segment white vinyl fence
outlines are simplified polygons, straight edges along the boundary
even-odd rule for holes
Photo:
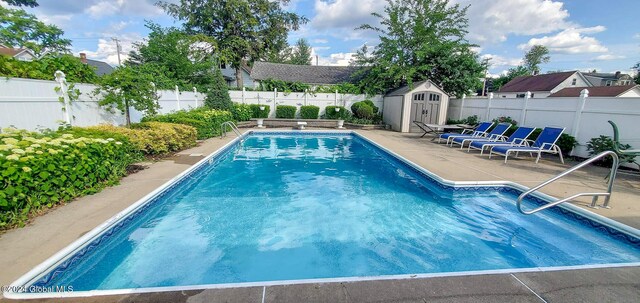
[[[1,78],[0,83],[0,127],[6,127],[11,126],[22,129],[34,130],[41,129],[56,129],[61,123],[69,123],[75,126],[89,126],[101,124],[112,124],[121,125],[125,123],[124,115],[118,111],[110,112],[97,104],[101,97],[94,95],[95,85],[89,84],[75,84],[74,88],[80,91],[78,99],[71,102],[63,92],[67,89],[56,89],[68,85],[62,77],[54,81],[13,78]],[[376,96],[368,98],[364,95],[336,94],[328,94],[286,93],[274,91],[267,92],[255,91],[230,91],[231,100],[238,103],[270,105],[271,110],[270,117],[275,117],[275,105],[314,105],[319,106],[322,115],[326,106],[335,105],[350,107],[354,102],[370,99],[381,109],[383,96]],[[158,90],[159,113],[165,113],[198,107],[204,104],[205,94],[195,91],[180,91],[176,88],[175,90]],[[139,122],[144,114],[131,108],[130,116],[132,122]]]
[[[620,130],[622,143],[629,144],[636,149],[640,148],[640,134],[637,130],[640,119],[640,98],[590,97],[583,93],[581,97],[570,98],[566,97],[546,98],[495,98],[491,95],[483,98],[474,98],[450,99],[447,119],[462,119],[476,114],[480,120],[490,120],[503,116],[508,116],[517,121],[519,125],[535,127],[555,126],[566,127],[565,133],[575,136],[579,144],[571,153],[576,156],[588,157],[586,144],[590,139],[602,135],[613,136],[612,126],[606,121],[611,120],[617,124]]]
[[[290,92],[290,93],[274,91],[249,91],[244,90],[240,91],[229,91],[232,101],[239,103],[250,104],[262,104],[270,106],[270,111],[269,118],[275,118],[275,105],[290,105],[299,107],[305,105],[314,105],[320,107],[320,115],[324,115],[326,106],[344,106],[350,110],[352,104],[361,101],[368,99],[373,101],[374,105],[381,109],[383,108],[383,95],[378,95],[371,97],[362,95],[331,93],[318,93],[314,94],[305,92]]]

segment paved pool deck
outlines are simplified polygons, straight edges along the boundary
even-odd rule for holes
[[[481,275],[395,280],[310,284],[169,292],[84,298],[34,300],[29,302],[430,302],[640,302],[640,267],[609,268]],[[36,218],[25,227],[11,230],[0,236],[0,285],[7,285],[46,259],[103,222],[233,139],[233,135],[224,139],[212,138],[191,149],[182,152],[171,158],[148,164],[146,169],[126,177],[117,185],[94,195],[83,197]],[[538,164],[527,158],[509,160],[508,164],[503,164],[501,156],[490,160],[485,156],[439,145],[417,135],[377,130],[358,130],[359,133],[443,178],[455,181],[484,181],[507,180],[531,187],[557,174],[572,164],[561,165],[555,157],[546,157]],[[590,199],[581,200],[575,204],[636,228],[640,227],[640,176],[622,174],[617,178],[611,203],[612,209],[591,209],[586,207]],[[545,193],[555,196],[565,196],[581,191],[606,188],[604,178],[608,169],[597,167],[590,167],[544,189]],[[2,302],[14,301],[0,298]]]

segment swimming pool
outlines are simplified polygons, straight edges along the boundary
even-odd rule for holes
[[[555,208],[530,216],[520,215],[513,204],[520,190],[516,185],[486,182],[482,184],[445,182],[355,133],[347,132],[251,132],[242,143],[233,142],[79,240],[14,283],[30,294],[5,293],[8,298],[44,294],[54,296],[81,295],[83,291],[106,294],[110,293],[280,283],[296,283],[302,281],[332,281],[389,277],[402,277],[502,270],[512,271],[553,267],[640,264],[640,239],[620,225],[612,227],[567,208]],[[525,206],[542,203],[541,198],[531,198]],[[54,291],[73,286],[74,293]]]

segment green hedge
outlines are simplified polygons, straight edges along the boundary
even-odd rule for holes
[[[0,184],[0,229],[24,224],[30,214],[45,206],[50,207],[61,202],[67,202],[76,197],[97,192],[105,186],[117,183],[120,177],[126,173],[127,166],[137,160],[136,153],[131,153],[131,144],[112,138],[99,138],[77,137],[68,133],[56,137],[22,131],[17,131],[0,134],[0,169],[2,178]]]
[[[268,105],[250,104],[249,106],[252,112],[252,118],[268,118],[268,117],[270,110],[270,106]],[[260,110],[260,107],[264,107],[264,110]]]
[[[373,102],[370,100],[364,100],[354,103],[351,107],[351,113],[358,118],[365,119],[369,119],[379,112],[379,108],[375,106]],[[365,109],[360,109],[363,108]],[[366,109],[369,108],[371,109]]]
[[[296,114],[297,108],[296,106],[282,105],[277,105],[276,108],[276,118],[287,119],[294,119]]]
[[[232,121],[233,117],[231,112],[204,108],[199,108],[188,111],[179,111],[168,114],[144,117],[141,122],[149,122],[153,121],[158,122],[163,122],[183,124],[197,128],[197,139],[205,139],[220,135],[221,131],[220,127],[223,122]]]
[[[234,121],[247,121],[251,119],[252,117],[253,111],[251,107],[249,105],[245,104],[234,103],[234,104],[231,111],[233,116]]]
[[[318,106],[308,105],[306,106],[301,106],[300,111],[300,115],[302,119],[317,119],[319,115],[320,108]]]
[[[351,116],[350,112],[344,107],[342,106],[326,106],[325,111],[324,118],[326,119],[345,120]],[[336,112],[335,108],[339,108],[340,110]]]
[[[192,146],[196,145],[197,132],[195,128],[187,125],[161,122],[145,122],[141,123],[132,124],[130,128],[120,127],[109,125],[102,125],[85,128],[90,131],[121,134],[125,136],[135,149],[149,156],[154,156],[179,151]]]

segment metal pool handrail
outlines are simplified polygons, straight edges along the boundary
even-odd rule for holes
[[[242,134],[236,125],[233,121],[226,121],[221,124],[221,133],[220,138],[222,138],[226,136],[226,127],[224,126],[229,126],[229,127],[240,139],[240,141],[243,141],[242,136]]]
[[[619,156],[613,151],[605,151],[567,170],[548,180],[536,186],[521,194],[518,198],[516,204],[519,211],[524,214],[529,215],[537,212],[560,204],[581,196],[593,196],[592,202],[590,207],[595,208],[599,196],[604,196],[605,198],[602,207],[607,208],[610,200],[613,185],[619,165]],[[610,171],[608,178],[607,192],[598,192],[588,193],[590,192],[579,193],[566,198],[555,201],[529,211],[522,209],[522,202],[526,196],[551,183],[602,158],[607,156],[611,156],[613,160],[613,164]]]

